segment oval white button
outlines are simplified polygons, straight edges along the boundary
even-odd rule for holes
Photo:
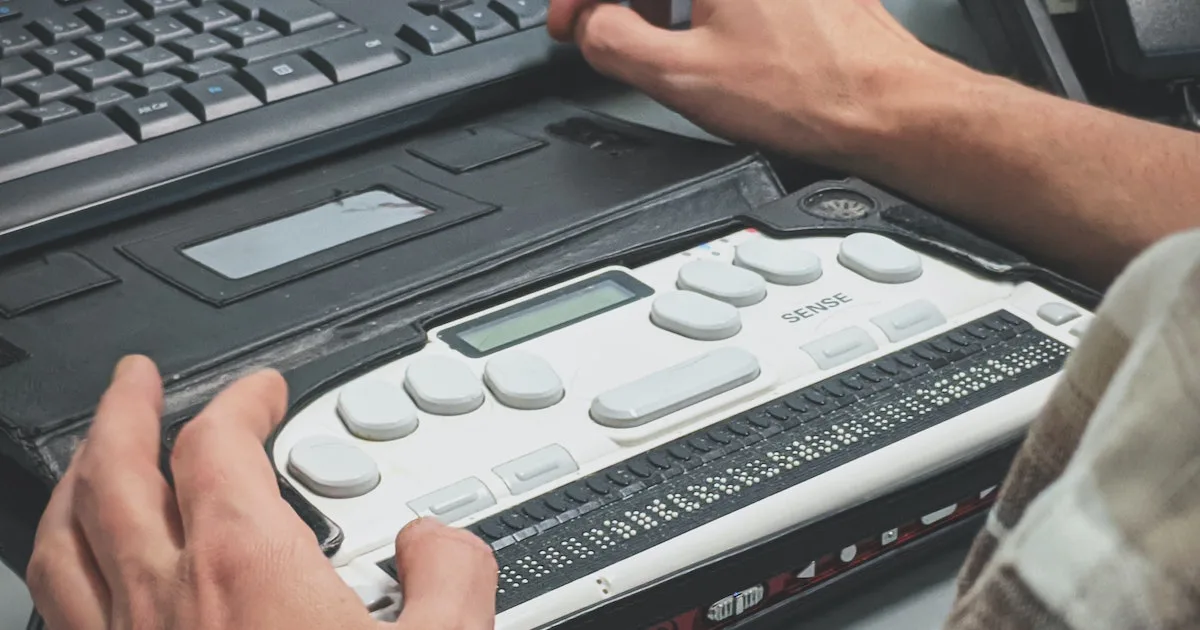
[[[408,367],[405,378],[405,387],[419,408],[429,413],[441,415],[456,415],[468,413],[480,407],[484,400],[483,385],[465,363],[451,358],[437,355],[417,357]]]
[[[729,264],[713,261],[699,260],[687,263],[680,268],[677,283],[678,288],[697,292],[733,305],[739,307],[749,306],[757,303],[764,299],[767,293],[765,280],[754,272]]]
[[[707,296],[688,291],[669,291],[658,296],[653,303],[651,309],[651,321],[661,328],[696,340],[709,341],[726,339],[738,333],[741,329],[740,314],[736,307]]]
[[[797,241],[783,241],[760,236],[743,243],[736,248],[734,260],[734,264],[752,271],[774,284],[794,286],[812,283],[822,276],[821,262],[818,256],[804,247]]]
[[[387,441],[406,437],[418,428],[417,409],[401,387],[369,376],[349,383],[338,394],[337,412],[349,431],[357,437],[367,440]]]
[[[911,250],[886,237],[871,233],[855,233],[843,239],[837,261],[847,268],[873,281],[884,283],[903,283],[912,281],[922,275],[922,264],[920,256]]]
[[[552,406],[563,398],[564,392],[561,380],[550,364],[541,358],[521,351],[509,351],[491,358],[485,366],[484,378],[489,388],[500,402],[508,407],[527,410],[540,409]]]
[[[290,451],[288,465],[290,472],[305,486],[315,493],[330,498],[351,498],[363,495],[375,488],[380,481],[380,473],[377,464],[363,451],[356,446],[338,438],[318,435],[306,438],[297,443]]]

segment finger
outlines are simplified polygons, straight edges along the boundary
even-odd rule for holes
[[[396,539],[396,565],[403,592],[403,611],[396,624],[403,630],[425,630],[431,628],[460,628],[464,630],[490,630],[494,627],[498,569],[492,551],[478,538],[464,530],[445,526],[433,519],[420,519],[403,529]]]
[[[280,524],[279,518],[296,517],[281,497],[274,470],[264,448],[264,443],[284,417],[287,401],[287,385],[277,371],[265,370],[240,379],[217,395],[205,409],[181,430],[172,451],[171,465],[185,536],[189,538],[206,526],[216,529],[229,527],[233,523],[259,530]]]
[[[589,3],[581,9],[574,26],[574,37],[587,61],[598,71],[609,76],[644,89],[654,86],[670,73],[683,71],[692,67],[699,57],[694,31],[671,31],[652,25],[635,10],[621,5],[602,3]]]
[[[560,41],[570,41],[574,38],[575,25],[581,10],[601,0],[551,0],[547,17],[547,28],[551,36]]]
[[[173,562],[179,547],[179,529],[173,494],[159,468],[162,398],[162,384],[155,365],[146,357],[132,356],[121,361],[115,371],[111,385],[102,397],[88,435],[87,445],[73,463],[77,477],[72,490],[75,516],[109,586],[117,597],[150,574],[158,573]]]
[[[26,580],[35,606],[46,623],[47,629],[106,630],[110,616],[110,594],[93,555],[80,528],[73,515],[74,492],[76,476],[74,467],[69,467],[68,471],[56,486],[43,513],[35,536],[33,550],[26,572]]]

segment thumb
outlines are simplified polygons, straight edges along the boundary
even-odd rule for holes
[[[460,628],[466,630],[489,630],[494,628],[498,570],[492,551],[483,541],[466,531],[444,525],[433,518],[415,520],[401,531],[396,539],[396,568],[403,592],[403,609],[396,626],[404,630],[429,630],[437,628]]]

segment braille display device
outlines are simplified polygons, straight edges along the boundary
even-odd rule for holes
[[[151,355],[167,378],[164,447],[230,377],[269,363],[289,380],[289,417],[265,446],[284,494],[337,571],[375,617],[392,619],[404,606],[392,556],[395,533],[421,515],[465,528],[490,545],[499,564],[498,629],[728,629],[899,559],[983,517],[1012,453],[1089,323],[1096,295],[1006,249],[859,180],[818,181],[787,196],[763,158],[742,149],[676,137],[550,100],[324,162],[93,232],[0,269],[0,453],[28,476],[52,484],[69,462],[117,358],[131,351]],[[8,503],[0,513],[0,548],[18,565],[39,509]]]

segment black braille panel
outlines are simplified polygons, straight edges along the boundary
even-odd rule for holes
[[[591,489],[591,478],[614,484],[606,496],[592,495],[585,505],[563,499],[561,489],[530,500],[518,509],[528,515],[530,506],[563,504],[548,526],[541,525],[490,542],[500,567],[497,611],[506,610],[816,476],[1059,372],[1070,348],[1038,332],[1022,320],[1018,326],[995,314],[967,325],[979,330],[992,325],[998,338],[1008,334],[1010,339],[968,354],[956,346],[951,356],[927,361],[901,351],[767,403],[728,421],[719,421],[598,473],[570,488]],[[799,412],[797,403],[831,384],[845,389],[842,379],[856,375],[872,385],[838,400],[844,404],[809,405]],[[492,516],[471,530],[495,534],[487,525],[503,516]],[[785,408],[790,413],[782,421],[765,410]],[[720,430],[732,440],[728,445],[708,434]],[[673,465],[665,472],[649,463],[650,458]],[[963,339],[974,337],[965,326],[957,328]],[[959,345],[948,341],[946,333],[933,340]],[[379,565],[393,572],[390,560]],[[689,454],[685,463],[677,454]]]

